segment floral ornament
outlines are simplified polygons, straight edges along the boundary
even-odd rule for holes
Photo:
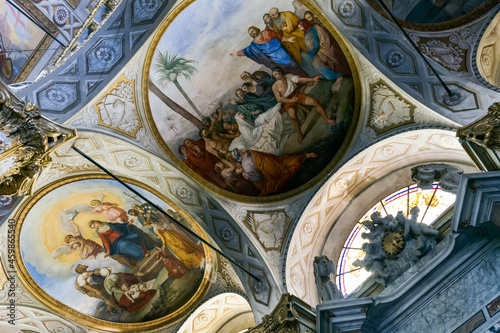
[[[220,235],[222,239],[226,242],[227,242],[231,241],[234,237],[234,231],[230,228],[226,226],[227,227],[222,228],[220,232]]]
[[[53,14],[53,19],[54,23],[60,27],[63,27],[68,22],[70,14],[69,10],[67,8],[63,6],[58,6],[60,7],[55,8]]]
[[[350,0],[344,0],[339,6],[339,12],[342,17],[347,18],[351,17],[354,15],[355,11],[355,4]]]
[[[464,96],[461,92],[457,91],[452,91],[452,93],[451,94],[445,93],[443,99],[444,104],[448,105],[449,106],[455,106],[459,104],[463,101],[465,97]]]
[[[394,147],[389,145],[390,146],[383,147],[382,151],[384,155],[388,156],[392,156],[393,155],[397,152],[395,148]]]
[[[12,201],[12,197],[2,196],[0,196],[0,207],[4,207],[9,205]]]
[[[389,65],[392,67],[396,67],[400,66],[403,62],[405,57],[404,56],[403,52],[402,52],[398,50],[393,50],[387,55],[387,59],[386,60],[388,65]]]
[[[309,236],[314,232],[314,225],[313,227],[312,223],[309,222],[305,224],[303,228],[305,234]]]
[[[136,156],[128,156],[124,161],[125,166],[132,168],[138,166],[140,162],[140,159]]]
[[[181,185],[181,186],[178,187],[176,191],[177,196],[182,199],[186,199],[190,197],[191,197],[191,193],[190,189],[186,186]]]

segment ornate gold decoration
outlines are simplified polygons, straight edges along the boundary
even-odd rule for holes
[[[270,315],[264,315],[260,324],[248,331],[248,333],[297,333],[301,332],[301,323],[306,323],[306,326],[315,327],[315,316],[311,310],[309,305],[295,296],[294,296],[287,293],[282,295],[280,301]]]
[[[143,126],[137,111],[135,93],[135,81],[126,79],[126,77],[122,74],[99,101],[94,106],[99,118],[99,125],[105,127],[110,128],[119,132],[135,138],[137,131]]]
[[[10,92],[6,86],[0,81],[0,195],[4,196],[21,195],[27,195],[31,194],[34,183],[42,168],[48,166],[50,159],[49,155],[60,145],[77,137],[76,130],[58,124],[42,116],[38,107],[24,102]]]
[[[245,203],[271,203],[283,201],[302,194],[316,185],[322,179],[328,176],[331,171],[342,159],[349,149],[352,144],[352,140],[344,140],[337,153],[326,167],[313,178],[303,185],[295,189],[282,194],[267,197],[251,196],[245,196],[227,191],[205,180],[181,161],[165,142],[162,137],[158,128],[155,123],[150,105],[149,92],[150,69],[156,49],[162,37],[170,25],[179,14],[196,0],[185,0],[173,9],[160,25],[153,38],[146,55],[143,68],[142,81],[141,85],[145,111],[147,121],[155,139],[167,156],[185,173],[211,192],[234,201]],[[356,62],[348,45],[343,37],[322,11],[310,0],[300,0],[317,18],[327,29],[334,37],[338,43],[348,62],[354,84],[354,91],[355,95],[353,117],[346,136],[348,138],[353,138],[359,126],[362,95],[361,81]]]
[[[84,180],[95,179],[104,179],[111,180],[112,178],[104,175],[96,174],[71,177],[51,183],[38,190],[29,200],[24,201],[14,218],[17,222],[16,227],[15,251],[16,259],[15,263],[17,272],[23,286],[39,301],[55,312],[65,316],[78,323],[100,330],[126,332],[141,332],[153,330],[173,323],[189,313],[206,295],[210,288],[214,271],[212,267],[217,264],[210,248],[203,243],[207,263],[203,279],[195,294],[179,309],[165,317],[142,323],[121,323],[111,322],[95,318],[84,314],[64,304],[47,294],[34,280],[29,273],[21,256],[20,241],[21,230],[27,215],[34,205],[47,194],[64,185]],[[160,192],[133,179],[122,177],[125,182],[143,189],[158,197],[179,213],[182,218],[186,219],[193,228],[193,231],[208,241],[208,237],[203,228],[166,196]]]
[[[496,150],[500,149],[500,102],[495,102],[489,107],[486,115],[475,121],[457,130],[457,136],[462,140],[469,140],[482,147]]]
[[[401,232],[392,231],[387,233],[386,233],[382,240],[382,247],[384,251],[388,254],[392,256],[396,256],[400,254],[403,250],[405,246],[406,242]]]

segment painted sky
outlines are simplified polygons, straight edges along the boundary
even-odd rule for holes
[[[267,0],[238,1],[220,0],[198,0],[185,9],[172,23],[168,28],[157,48],[155,55],[160,51],[181,56],[194,61],[198,72],[190,81],[181,78],[179,82],[203,114],[209,115],[220,101],[227,103],[227,95],[234,96],[234,90],[242,84],[240,77],[242,71],[256,71],[262,66],[245,57],[232,58],[229,54],[234,50],[239,50],[249,45],[252,39],[247,32],[248,27],[255,25],[263,30],[264,24],[262,17],[271,7],[277,7],[281,10],[294,11],[292,1],[286,0],[271,1]],[[171,121],[165,118],[172,113],[176,123],[180,124],[179,131],[162,131],[163,138],[168,141],[173,139],[180,133],[184,133],[195,130],[194,126],[168,109],[154,94],[150,93],[151,108],[159,129],[168,128]],[[173,85],[169,84],[162,89],[166,95],[188,110],[193,110]],[[152,67],[150,74],[154,82],[160,87]]]
[[[105,180],[88,180],[65,185],[49,193],[36,203],[27,215],[22,228],[20,238],[20,243],[23,259],[30,274],[37,284],[51,296],[80,312],[92,315],[94,308],[100,303],[97,299],[84,295],[75,289],[74,284],[77,275],[74,271],[74,267],[79,263],[88,265],[90,269],[110,266],[114,270],[120,272],[128,272],[129,269],[110,258],[79,261],[74,263],[64,262],[51,258],[50,253],[44,244],[43,232],[41,228],[44,222],[44,218],[52,206],[57,204],[60,200],[76,193],[93,193],[100,190],[102,194],[110,193],[119,197],[124,203],[123,207],[128,210],[136,201],[123,193],[131,194],[115,181]],[[158,198],[143,189],[133,186],[137,190],[156,204],[166,209],[171,208]],[[90,238],[100,243],[98,239],[92,238],[92,235],[85,235],[86,238]],[[58,227],[60,221],[54,221],[54,228]]]

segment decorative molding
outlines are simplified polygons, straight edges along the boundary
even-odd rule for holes
[[[462,140],[469,140],[483,147],[495,150],[500,150],[500,102],[494,102],[488,109],[488,113],[481,118],[457,130],[457,136]]]
[[[397,94],[381,80],[375,84],[370,85],[370,88],[372,99],[368,126],[372,128],[376,133],[378,135],[392,129],[397,127],[414,123],[414,111],[415,107]]]
[[[281,248],[286,231],[292,219],[287,215],[284,209],[271,211],[247,211],[247,215],[242,221],[247,225],[257,238],[264,249],[281,251]]]
[[[295,296],[288,294],[283,294],[274,310],[269,314],[264,316],[261,323],[247,332],[252,333],[271,333],[278,332],[299,333],[308,328],[315,331],[314,315],[310,309],[309,305],[296,298]]]
[[[310,201],[296,225],[287,248],[285,276],[287,290],[310,304],[317,304],[316,288],[311,267],[315,256],[327,255],[335,261],[357,218],[361,218],[361,204],[367,205],[366,211],[374,204],[364,197],[362,204],[359,200],[365,190],[383,192],[389,194],[401,182],[406,182],[402,186],[408,185],[411,180],[410,168],[416,165],[434,161],[442,163],[448,161],[455,167],[458,163],[467,173],[476,169],[463,149],[452,131],[434,129],[403,132],[375,143],[355,155],[340,168],[327,180]],[[388,184],[384,177],[408,167],[404,181],[399,176]],[[377,179],[383,183],[375,189],[369,186]]]
[[[137,111],[135,93],[135,81],[126,79],[124,75],[122,74],[99,100],[94,106],[99,119],[98,125],[112,129],[135,138],[137,131],[143,126]]]

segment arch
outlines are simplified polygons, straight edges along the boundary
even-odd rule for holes
[[[239,332],[247,328],[255,326],[255,322],[250,305],[246,299],[238,294],[230,293],[223,293],[208,300],[197,308],[185,321],[178,331],[180,333],[190,333],[194,332],[201,333],[228,333]]]
[[[314,256],[326,255],[336,262],[347,237],[363,214],[379,200],[400,188],[411,184],[411,167],[428,162],[445,163],[462,168],[467,173],[477,170],[451,130],[421,129],[398,134],[378,142],[356,155],[337,171],[318,191],[304,211],[298,222],[287,251],[285,272],[288,291],[296,295],[313,306],[318,304],[312,266]]]
[[[52,159],[51,165],[42,172],[36,185],[35,191],[62,178],[94,174],[99,171],[94,165],[80,157],[71,148],[72,143],[116,175],[134,179],[170,197],[172,201],[190,215],[206,230],[214,244],[253,273],[262,278],[263,286],[254,287],[253,280],[248,275],[237,268],[233,269],[232,265],[225,259],[220,260],[220,277],[213,286],[245,291],[248,297],[257,318],[271,311],[277,303],[281,293],[266,262],[245,232],[214,199],[206,195],[204,189],[179,171],[168,162],[134,145],[111,136],[92,132],[81,131],[77,140],[57,150],[51,155]],[[13,209],[11,214],[15,214],[17,209]]]

